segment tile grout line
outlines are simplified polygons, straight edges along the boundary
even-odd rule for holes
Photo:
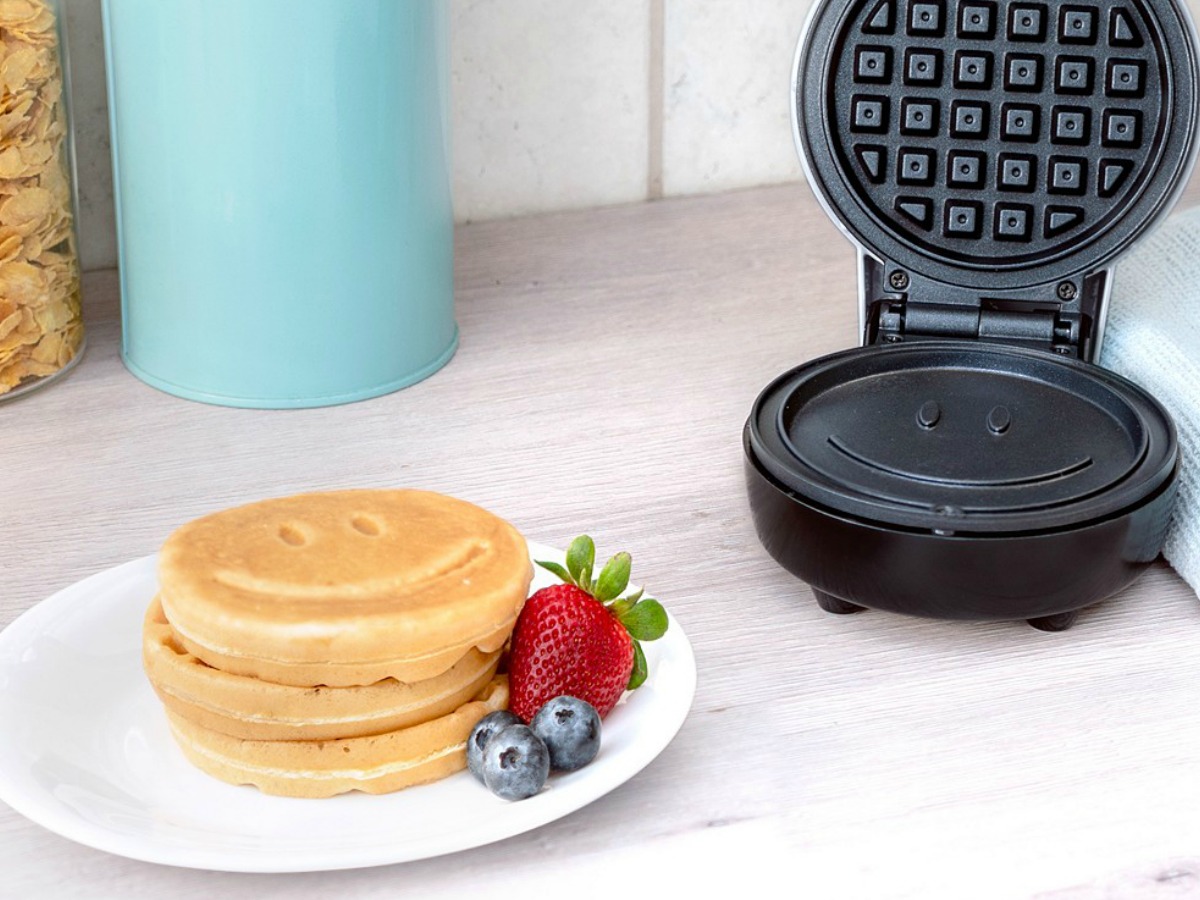
[[[647,200],[661,199],[664,195],[663,180],[664,102],[665,0],[649,0],[648,132]]]

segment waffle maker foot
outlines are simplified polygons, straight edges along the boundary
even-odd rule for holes
[[[1079,611],[1073,611],[1054,615],[1028,619],[1027,624],[1036,629],[1048,633],[1058,633],[1069,629],[1074,625],[1079,615]],[[866,607],[843,600],[818,589],[813,588],[813,593],[819,607],[825,612],[836,615],[849,615],[866,611]]]
[[[816,600],[821,609],[829,613],[840,615],[847,615],[865,611],[865,607],[843,600],[818,589],[813,588],[813,593]]]
[[[1072,627],[1078,616],[1079,610],[1027,620],[1029,625],[1038,630],[1053,633],[1062,632]]]

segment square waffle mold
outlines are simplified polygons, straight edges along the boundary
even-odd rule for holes
[[[1192,21],[1178,0],[1058,3],[1023,0],[817,0],[797,49],[793,101],[795,136],[808,179],[824,209],[858,248],[861,348],[801,364],[769,385],[755,403],[744,432],[748,493],[759,537],[777,561],[810,584],[824,609],[845,613],[870,607],[942,618],[1025,619],[1046,631],[1067,628],[1080,610],[1123,588],[1159,554],[1171,518],[1179,459],[1173,424],[1161,405],[1135,384],[1093,364],[1102,343],[1113,263],[1167,213],[1192,168],[1196,151],[1197,51]]]

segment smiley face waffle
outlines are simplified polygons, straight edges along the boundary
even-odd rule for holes
[[[507,677],[499,676],[492,680],[479,696],[447,714],[418,725],[379,734],[334,740],[260,741],[239,739],[208,728],[168,710],[172,732],[188,760],[215,778],[237,784],[253,784],[265,793],[297,797],[321,798],[356,790],[377,795],[445,778],[465,768],[466,741],[477,722],[490,713],[505,708],[508,698]]]
[[[178,642],[156,599],[149,608],[143,630],[143,664],[160,700],[170,711],[203,727],[246,740],[328,740],[380,733],[414,725],[447,714],[478,695],[494,679],[501,651],[486,653],[473,649],[447,671],[433,678],[409,684],[388,677],[370,685],[343,687],[284,685],[214,669],[186,651]]]
[[[449,774],[465,765],[465,736],[478,718],[505,702],[507,680],[496,674],[499,659],[527,593],[532,571],[524,539],[508,523],[469,503],[426,491],[336,491],[269,500],[206,516],[181,527],[164,543],[159,562],[160,592],[148,610],[143,627],[143,661],[148,677],[166,708],[174,734],[190,760],[217,777],[292,796],[325,796],[347,790],[386,791]],[[321,747],[335,744],[345,759],[334,760]]]
[[[181,644],[199,659],[221,670],[286,684],[344,686],[369,684],[389,676],[408,683],[434,677],[449,669],[472,648],[491,653],[506,643],[533,575],[524,540],[510,525],[473,504],[429,492],[401,491],[351,491],[302,495],[252,504],[201,518],[178,529],[161,548],[159,570],[161,606]]]

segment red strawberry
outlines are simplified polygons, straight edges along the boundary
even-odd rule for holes
[[[667,629],[667,616],[660,603],[650,598],[642,599],[642,592],[621,599],[629,580],[631,559],[624,551],[611,558],[595,581],[591,579],[595,549],[591,538],[583,535],[573,541],[567,555],[567,568],[548,562],[537,563],[560,577],[565,583],[538,590],[526,601],[513,632],[509,664],[510,710],[528,722],[546,701],[565,694],[590,702],[602,718],[610,712],[626,690],[634,690],[646,680],[647,668],[640,642],[658,639]]]

